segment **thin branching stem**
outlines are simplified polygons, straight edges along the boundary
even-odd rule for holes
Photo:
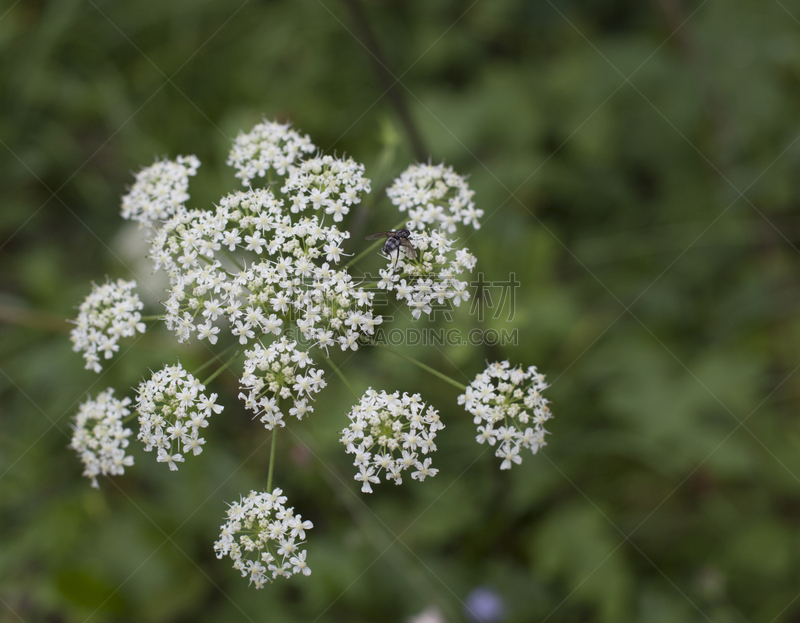
[[[222,360],[220,359],[238,345],[232,344],[221,352],[215,355],[210,359],[204,363],[194,371],[194,375],[196,376],[205,369],[211,365],[215,362]]]
[[[270,455],[268,472],[267,483],[267,492],[272,493],[272,484],[276,451],[277,425],[272,430],[272,435],[270,451]]]
[[[207,385],[220,374],[226,369],[239,357],[240,351],[237,351],[232,358],[219,368],[204,381],[202,385]]]
[[[332,362],[330,358],[326,356],[325,358],[328,363],[334,371],[353,394],[358,400],[360,397],[346,378],[336,365]]]
[[[413,358],[398,350],[382,344],[372,344],[384,349],[410,362],[424,370],[431,373],[462,391],[466,391],[466,386],[458,382],[444,374],[425,364]]]

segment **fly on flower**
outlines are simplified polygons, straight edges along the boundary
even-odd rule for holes
[[[412,260],[416,258],[416,252],[413,245],[409,240],[410,232],[406,229],[379,232],[366,236],[366,240],[371,240],[386,237],[387,239],[382,249],[383,253],[390,257],[392,252],[397,251],[394,265],[396,266],[401,250],[404,252],[405,256]]]

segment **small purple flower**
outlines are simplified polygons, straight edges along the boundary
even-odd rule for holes
[[[479,623],[497,623],[505,619],[506,615],[506,609],[505,604],[500,594],[488,587],[484,586],[480,586],[472,591],[467,597],[465,603],[465,614],[472,621]]]

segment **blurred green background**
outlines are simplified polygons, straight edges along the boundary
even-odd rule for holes
[[[800,241],[800,2],[795,0],[423,1],[206,1],[6,0],[0,7],[0,418],[0,621],[402,621],[434,605],[448,621],[468,620],[462,602],[479,585],[499,592],[509,621],[800,622],[800,474],[798,260]],[[439,408],[448,427],[439,435],[438,477],[361,496],[337,437],[353,399],[333,373],[312,417],[281,432],[276,478],[297,510],[316,524],[306,548],[313,573],[255,591],[212,552],[227,502],[266,483],[269,435],[236,404],[237,378],[223,374],[212,385],[229,408],[212,422],[205,453],[172,474],[136,447],[134,469],[93,491],[68,445],[69,419],[80,401],[110,386],[129,396],[145,372],[179,356],[189,369],[205,361],[205,348],[179,347],[164,333],[149,334],[97,378],[71,350],[67,323],[94,280],[150,274],[119,215],[119,201],[135,171],[159,157],[194,153],[204,162],[190,189],[193,205],[206,206],[239,184],[224,163],[232,138],[263,118],[290,120],[328,152],[346,153],[364,163],[377,191],[415,159],[405,108],[425,153],[469,176],[485,226],[466,240],[487,280],[519,279],[514,315],[479,321],[460,308],[454,327],[518,330],[518,346],[410,347],[408,352],[465,383],[493,360],[536,366],[548,376],[554,418],[546,451],[501,474],[498,460],[474,442],[474,426],[456,404],[458,391],[386,352],[363,349],[343,367],[355,387],[419,392]],[[383,195],[349,221],[355,231],[386,229],[399,219]],[[372,39],[399,83],[390,95],[372,57]]]

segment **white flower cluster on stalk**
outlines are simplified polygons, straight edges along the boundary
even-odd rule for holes
[[[233,560],[233,567],[259,589],[279,576],[289,577],[297,572],[307,576],[312,572],[306,562],[306,550],[299,550],[305,541],[306,531],[314,528],[311,521],[303,521],[301,515],[295,515],[293,507],[285,507],[286,498],[278,487],[272,493],[251,491],[249,495],[238,502],[231,504],[227,512],[227,520],[221,528],[220,539],[213,545],[218,559],[228,556]]]
[[[99,394],[96,399],[87,401],[81,404],[72,424],[73,432],[70,447],[77,451],[85,467],[83,475],[89,477],[93,487],[99,488],[97,475],[123,475],[125,466],[132,466],[134,462],[133,457],[125,453],[132,430],[124,427],[123,419],[131,413],[127,407],[131,402],[130,398],[117,399],[113,396],[114,390],[109,388]]]
[[[157,448],[157,462],[166,462],[171,470],[178,470],[177,463],[185,461],[182,453],[200,454],[205,440],[199,430],[208,426],[208,419],[213,413],[221,413],[224,408],[216,403],[217,394],[204,395],[205,386],[179,364],[165,367],[153,374],[150,380],[141,383],[138,388],[136,408],[139,415],[140,431],[137,438],[144,443],[146,452]]]
[[[287,181],[279,198],[269,188],[236,192],[223,198],[214,211],[188,210],[178,211],[157,230],[150,247],[156,266],[169,274],[171,286],[164,320],[182,342],[195,335],[214,344],[218,338],[220,318],[226,319],[234,336],[244,345],[265,334],[280,334],[285,321],[296,325],[305,339],[326,350],[332,345],[355,350],[360,336],[372,334],[382,318],[372,313],[373,294],[360,287],[345,268],[336,268],[343,258],[343,244],[350,234],[324,222],[330,213],[335,223],[360,199],[360,193],[369,191],[369,180],[363,177],[363,166],[351,160],[337,160],[327,156],[287,166]]]
[[[416,259],[402,258],[398,260],[389,257],[390,264],[397,262],[397,267],[378,270],[381,278],[378,282],[378,288],[395,292],[397,300],[405,300],[410,309],[415,320],[420,318],[422,313],[430,315],[434,307],[444,305],[447,300],[456,306],[469,298],[468,283],[457,278],[466,270],[472,271],[476,264],[476,257],[466,249],[454,249],[454,242],[436,229],[429,232],[412,232],[410,239],[416,251]]]
[[[191,197],[188,193],[189,177],[195,175],[201,163],[194,155],[180,156],[174,161],[163,160],[141,170],[136,176],[136,181],[127,194],[123,197],[121,214],[123,218],[139,222],[141,227],[152,227],[159,221],[164,221],[184,207],[185,202]]]
[[[521,367],[511,368],[509,361],[492,363],[470,383],[465,393],[458,397],[458,405],[464,405],[467,411],[472,414],[479,434],[475,439],[480,443],[488,442],[492,446],[497,445],[496,456],[503,459],[500,469],[510,469],[513,463],[521,464],[520,448],[528,448],[534,454],[546,443],[544,438],[547,431],[543,428],[546,421],[552,418],[547,399],[541,395],[547,387],[544,375],[538,372],[536,366],[531,366],[526,370]]]
[[[342,160],[329,156],[319,156],[304,161],[297,167],[290,168],[286,182],[280,192],[292,197],[291,213],[297,213],[309,208],[316,210],[324,210],[325,214],[330,214],[335,222],[341,222],[344,216],[348,214],[351,206],[360,202],[361,193],[370,193],[370,180],[363,176],[364,166],[351,159]]]
[[[290,124],[281,124],[274,122],[265,121],[255,126],[249,133],[240,133],[235,141],[227,162],[238,171],[236,175],[246,187],[254,178],[265,178],[272,169],[279,175],[283,176],[295,162],[306,154],[314,153],[317,149],[308,135],[303,136],[291,128]]]
[[[289,401],[292,405],[288,413],[300,420],[305,415],[314,411],[309,402],[313,394],[318,392],[327,385],[323,377],[323,371],[312,367],[313,362],[306,351],[296,350],[296,344],[283,337],[265,347],[258,342],[253,349],[245,352],[244,372],[241,379],[241,387],[250,391],[238,395],[243,400],[246,408],[254,412],[268,430],[285,425],[284,414],[280,408],[281,401]]]
[[[422,230],[432,226],[445,229],[449,233],[454,233],[459,223],[478,229],[480,225],[478,219],[483,216],[483,210],[476,209],[473,199],[474,193],[468,186],[466,178],[455,173],[452,167],[443,165],[415,164],[406,169],[387,190],[387,194],[392,202],[402,212],[408,211],[409,217],[407,228],[411,230]]]
[[[369,388],[348,415],[351,424],[341,432],[341,441],[346,447],[346,453],[355,455],[354,465],[360,470],[353,479],[362,482],[362,492],[372,493],[371,484],[379,484],[382,471],[386,480],[394,480],[397,485],[402,484],[402,472],[413,467],[412,478],[422,481],[428,476],[435,476],[438,470],[431,467],[431,458],[420,459],[420,453],[427,454],[436,450],[434,440],[438,431],[444,428],[436,409],[423,403],[419,394],[409,396],[406,392],[401,397],[399,391],[389,395],[384,391],[378,392]]]
[[[83,357],[86,361],[85,369],[90,369],[97,373],[101,373],[100,355],[109,360],[119,349],[118,341],[122,337],[132,337],[138,332],[145,333],[145,325],[141,320],[140,310],[144,307],[138,295],[133,290],[136,286],[136,282],[119,279],[115,282],[108,282],[99,286],[93,283],[91,292],[80,306],[77,319],[72,322],[76,325],[71,331],[70,337],[75,352],[83,351]]]
[[[464,225],[478,230],[483,211],[476,208],[467,180],[445,165],[414,164],[398,177],[386,193],[408,220],[407,229],[369,236],[393,238],[385,249],[395,249],[377,281],[353,277],[344,251],[350,236],[344,221],[372,188],[363,165],[348,157],[325,155],[304,135],[285,124],[265,121],[237,137],[227,159],[243,185],[209,206],[190,206],[189,181],[201,164],[193,155],[158,161],[138,172],[122,203],[122,217],[139,223],[149,241],[149,258],[169,277],[163,320],[179,341],[204,340],[207,345],[238,343],[244,348],[238,399],[272,434],[272,453],[277,446],[275,434],[292,417],[301,420],[314,411],[313,400],[328,383],[313,359],[317,347],[327,359],[330,350],[357,350],[384,322],[375,309],[390,292],[409,307],[415,321],[440,306],[458,305],[469,298],[468,283],[461,278],[476,267],[476,256],[458,245],[455,232]],[[339,438],[353,458],[362,492],[371,493],[373,485],[389,479],[399,486],[407,469],[412,479],[422,481],[439,471],[431,466],[437,432],[444,428],[437,410],[418,395],[369,389],[348,414],[349,423]],[[280,488],[267,492],[253,492],[231,505],[214,548],[218,558],[229,557],[238,571],[259,589],[277,577],[311,573],[302,544],[313,525],[289,508]],[[488,367],[459,399],[479,425],[478,441],[497,445],[503,470],[518,462],[521,446],[535,451],[544,444],[544,423],[551,415],[541,392],[547,385],[534,366],[524,371],[505,362]],[[188,454],[200,455],[206,442],[202,434],[212,416],[224,410],[203,384],[179,364],[165,366],[138,385],[135,402],[139,426],[137,439],[173,472]],[[118,339],[145,331],[134,281],[119,281],[94,287],[81,308],[71,335],[75,350],[83,352],[87,368],[101,372],[100,361],[119,351]],[[71,445],[79,453],[94,487],[99,475],[121,474],[134,460],[124,453],[134,432],[122,425],[132,399],[116,400],[110,388],[79,407]],[[267,481],[271,490],[275,455],[271,454]],[[211,375],[207,383],[236,360],[238,353]]]

